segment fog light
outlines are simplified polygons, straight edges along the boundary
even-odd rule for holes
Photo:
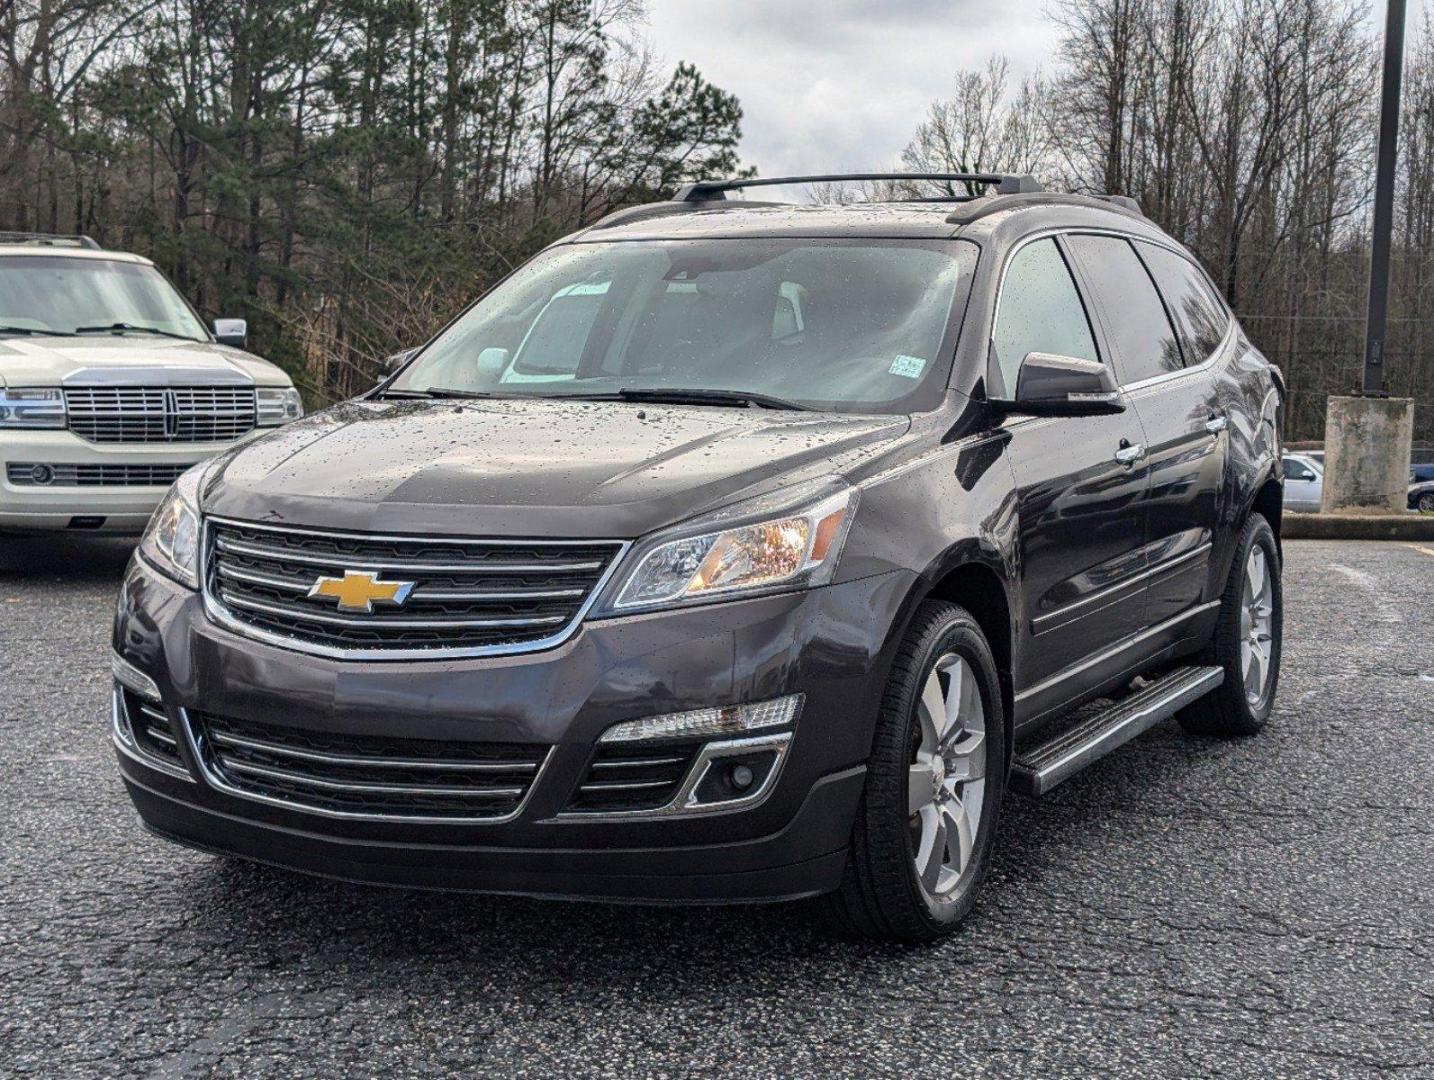
[[[52,483],[54,479],[54,469],[48,465],[42,464],[35,464],[30,471],[30,477],[33,483],[39,485],[48,485]]]
[[[622,722],[606,730],[598,741],[605,743],[665,739],[739,735],[762,730],[787,727],[794,723],[804,696],[797,694],[762,702],[668,714]]]
[[[792,735],[785,733],[707,744],[694,783],[684,802],[686,809],[693,810],[749,805],[770,791],[778,769],[787,752]]]

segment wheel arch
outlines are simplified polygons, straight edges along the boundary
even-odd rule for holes
[[[1250,505],[1243,516],[1241,524],[1255,511],[1263,515],[1269,524],[1274,534],[1277,548],[1282,550],[1283,484],[1271,473],[1257,488]]]
[[[1013,753],[1014,735],[1014,660],[1015,626],[1012,614],[1017,608],[1011,597],[1010,579],[995,555],[973,544],[962,544],[954,548],[919,577],[906,600],[901,617],[892,632],[892,643],[899,642],[905,635],[918,607],[927,599],[942,600],[959,605],[970,613],[980,627],[991,649],[996,665],[1006,725],[1006,760],[1008,766]]]

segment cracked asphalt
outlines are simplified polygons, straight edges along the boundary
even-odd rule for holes
[[[959,935],[935,947],[905,949],[848,943],[826,935],[807,908],[648,909],[377,890],[229,863],[166,844],[141,832],[118,779],[108,739],[108,618],[128,549],[112,541],[0,541],[0,1075],[11,1076],[793,1076],[1434,1076],[1434,549],[1410,544],[1291,542],[1287,550],[1285,663],[1277,710],[1263,735],[1240,743],[1192,739],[1167,722],[1036,803],[1011,797],[983,898]]]

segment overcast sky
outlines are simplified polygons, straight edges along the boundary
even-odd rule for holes
[[[886,169],[895,165],[931,100],[949,95],[955,71],[982,66],[993,52],[1004,52],[1011,61],[1013,83],[1027,71],[1046,66],[1055,37],[1040,0],[757,0],[648,0],[650,38],[667,67],[690,61],[712,82],[737,95],[744,109],[742,157],[766,175]]]

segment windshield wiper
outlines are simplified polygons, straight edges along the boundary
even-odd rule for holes
[[[385,390],[377,396],[381,399],[387,398],[404,399],[487,399],[513,396],[438,387],[433,387],[422,390],[404,389]]]
[[[594,399],[600,400],[604,399],[625,401],[700,405],[707,404],[740,407],[752,407],[796,411],[814,411],[810,406],[778,397],[750,391],[686,388],[626,388],[615,391],[610,395],[594,395]]]
[[[191,342],[203,340],[197,338],[168,331],[159,328],[123,322],[117,322],[105,325],[77,327],[73,333],[77,335],[94,333],[117,332],[137,332],[148,333]]]
[[[72,333],[48,329],[42,330],[26,327],[0,325],[0,333],[22,334],[28,336],[76,336]]]
[[[556,393],[545,394],[496,393],[434,387],[423,390],[401,389],[384,391],[379,398],[422,399],[534,399],[538,400],[623,401],[699,405],[714,405],[749,408],[755,407],[796,411],[814,411],[810,406],[768,395],[752,392],[715,389],[659,388],[625,388],[614,391],[585,394]]]

